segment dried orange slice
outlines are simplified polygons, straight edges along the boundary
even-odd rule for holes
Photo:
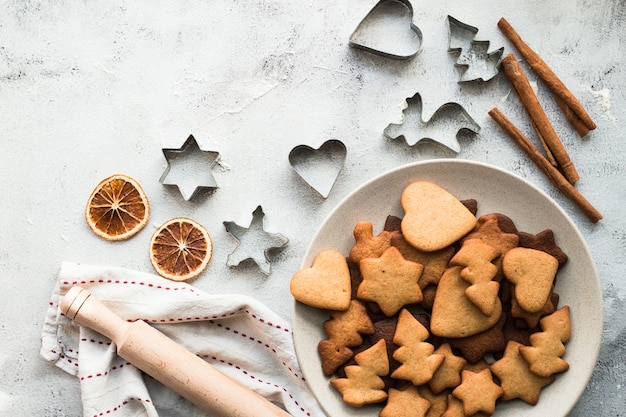
[[[212,242],[209,234],[201,224],[189,218],[175,218],[166,222],[153,233],[150,245],[150,255],[153,266],[161,276],[176,281],[185,281],[197,277],[207,266],[212,256]]]
[[[150,208],[148,200],[140,184],[135,180],[123,174],[115,174],[101,181],[95,188],[89,198],[85,213],[87,223],[95,234],[107,240],[117,241],[126,239],[134,235],[147,224],[150,214]]]

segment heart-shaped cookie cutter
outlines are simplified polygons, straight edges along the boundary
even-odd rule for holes
[[[292,149],[289,154],[289,162],[298,175],[321,195],[325,198],[328,196],[337,179],[346,159],[347,150],[344,144],[335,138],[324,142],[317,150],[307,145],[299,145]]]
[[[370,52],[384,57],[396,59],[411,59],[421,51],[422,45],[422,33],[418,26],[413,23],[413,7],[409,0],[380,0],[371,10],[359,24],[350,37],[349,45],[354,48]],[[398,21],[402,23],[409,22],[408,28],[403,24],[398,24]],[[406,50],[402,50],[406,45],[410,45]]]

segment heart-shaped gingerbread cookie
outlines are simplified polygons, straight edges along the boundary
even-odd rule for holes
[[[417,181],[407,186],[404,190],[401,197],[401,204],[405,214],[401,223],[401,227],[404,238],[415,248],[426,252],[433,252],[444,248],[457,241],[473,229],[477,221],[476,217],[454,196],[438,185],[427,181]]]
[[[351,297],[351,287],[350,274],[346,258],[338,250],[329,249],[321,252],[316,256],[311,267],[299,270],[293,276],[290,283],[290,291],[296,300],[313,307],[331,310],[344,311],[349,308]]]
[[[532,313],[539,311],[545,304],[552,291],[552,287],[559,265],[558,260],[550,254],[539,250],[520,247],[509,250],[505,255],[502,262],[503,271],[506,278],[515,285],[514,295],[521,308],[526,311]]]
[[[432,310],[430,329],[434,335],[449,338],[461,338],[471,336],[487,330],[497,323],[502,313],[502,305],[500,299],[496,297],[491,308],[492,314],[487,316],[471,301],[465,295],[466,289],[471,285],[462,279],[460,275],[462,267],[456,266],[447,269],[439,282]]]

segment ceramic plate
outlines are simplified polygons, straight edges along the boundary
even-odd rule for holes
[[[513,219],[519,230],[535,234],[547,228],[553,229],[557,243],[569,256],[569,260],[559,273],[555,290],[560,296],[559,306],[570,305],[572,334],[564,359],[571,365],[568,371],[557,376],[555,382],[544,388],[535,407],[518,400],[500,403],[496,409],[496,417],[511,416],[566,416],[576,403],[588,383],[596,363],[600,346],[603,321],[601,288],[593,260],[581,234],[563,210],[546,194],[525,180],[509,172],[482,163],[445,159],[416,163],[393,170],[370,181],[352,193],[338,205],[324,222],[310,244],[302,263],[302,267],[310,267],[315,256],[323,249],[334,248],[347,255],[354,242],[352,231],[358,220],[373,223],[375,235],[382,230],[386,217],[390,214],[402,217],[403,213],[399,202],[402,190],[414,180],[428,180],[441,185],[461,200],[473,198],[478,201],[479,215],[495,212],[506,214]],[[295,302],[293,324],[294,341],[298,358],[306,380],[329,417],[360,416],[377,416],[381,406],[354,408],[344,404],[339,393],[332,387],[322,372],[317,350],[318,342],[326,337],[321,324],[329,317],[326,312]]]

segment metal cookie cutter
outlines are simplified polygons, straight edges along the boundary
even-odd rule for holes
[[[451,16],[448,16],[449,40],[449,45],[448,52],[459,53],[454,65],[463,69],[458,83],[474,81],[488,81],[497,75],[499,71],[499,67],[504,48],[502,47],[492,52],[489,52],[490,41],[474,40],[479,29],[459,21]]]
[[[212,173],[212,169],[217,163],[219,159],[219,152],[201,150],[195,138],[191,134],[179,149],[165,148],[161,149],[167,162],[167,167],[160,178],[160,182],[164,185],[177,187],[185,200],[190,200],[202,191],[212,191],[218,188],[216,181]]]
[[[289,154],[289,161],[294,170],[313,188],[324,198],[328,197],[331,190],[335,183],[344,164],[347,152],[345,145],[339,140],[334,139],[324,142],[318,149],[314,149],[306,145],[300,145],[293,148]]]
[[[232,267],[237,266],[242,262],[249,259],[253,260],[258,266],[261,271],[266,275],[271,274],[271,265],[268,254],[270,250],[280,248],[284,246],[288,243],[288,239],[280,234],[267,233],[263,228],[263,220],[265,215],[260,205],[254,210],[251,223],[248,228],[242,227],[231,221],[222,222],[228,232],[240,242],[234,251],[228,255],[227,262],[227,266]]]
[[[413,23],[413,8],[409,0],[380,0],[365,17],[350,36],[349,45],[355,48],[367,51],[384,57],[396,59],[410,59],[420,52],[422,45],[422,34],[420,28]]]
[[[399,124],[389,124],[384,131],[384,135],[391,139],[403,138],[410,147],[418,142],[425,140],[436,142],[448,148],[456,153],[460,152],[460,145],[457,138],[459,132],[465,130],[475,133],[480,132],[480,127],[459,103],[448,102],[440,106],[428,120],[422,120],[422,100],[420,94],[416,93],[413,97],[406,99],[403,111],[403,122]]]

